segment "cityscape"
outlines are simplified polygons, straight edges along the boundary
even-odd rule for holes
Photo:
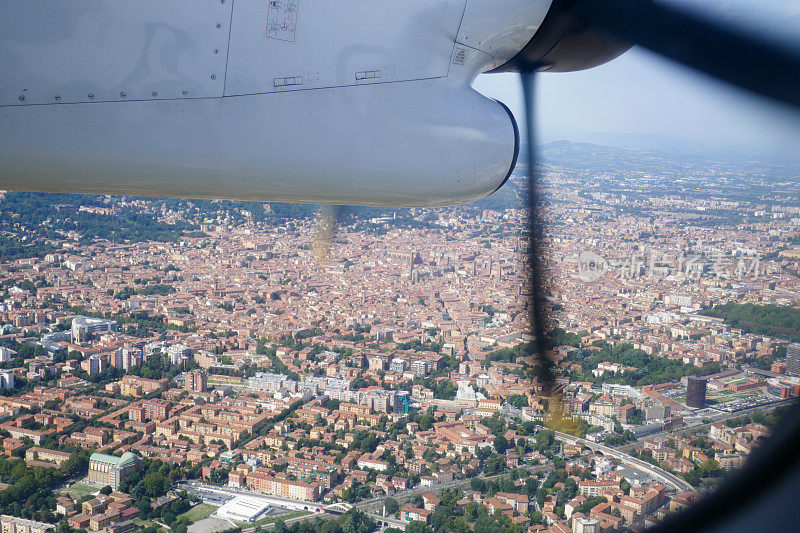
[[[156,532],[196,533],[280,531],[594,533],[643,530],[698,502],[744,465],[800,393],[800,188],[794,167],[764,164],[734,157],[725,160],[558,141],[542,146],[542,211],[548,358],[553,364],[554,387],[542,382],[530,329],[529,242],[525,165],[496,194],[470,205],[437,209],[321,208],[287,204],[4,192],[0,201],[0,517],[3,533]]]

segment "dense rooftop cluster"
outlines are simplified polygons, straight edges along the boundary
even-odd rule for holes
[[[213,510],[210,488],[231,495],[268,495],[306,512],[337,502],[357,506],[339,521],[371,528],[382,519],[408,530],[605,531],[648,524],[688,505],[744,461],[775,423],[782,404],[800,393],[792,342],[800,339],[800,215],[795,190],[752,169],[733,167],[623,169],[605,174],[556,160],[547,167],[546,261],[549,319],[547,343],[557,380],[551,396],[537,374],[528,323],[526,211],[518,204],[524,188],[516,177],[505,191],[507,204],[436,210],[356,211],[343,213],[330,242],[322,242],[307,211],[275,205],[6,194],[0,202],[0,391],[0,483],[0,522],[29,531],[87,529],[121,533],[136,527],[184,530]]]

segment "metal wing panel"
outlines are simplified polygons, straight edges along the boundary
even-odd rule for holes
[[[0,19],[0,55],[3,59],[3,75],[0,79],[0,106],[207,97],[219,97],[223,94],[232,0],[138,0],[134,2],[119,0],[26,0],[22,2],[3,1],[3,15]]]
[[[325,0],[235,0],[225,96],[229,96],[425,79],[447,76],[449,63],[465,4],[464,0],[352,0],[345,2]]]

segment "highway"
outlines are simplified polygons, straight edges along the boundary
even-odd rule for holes
[[[763,406],[757,406],[732,413],[722,412],[701,417],[699,423],[688,424],[683,427],[660,431],[643,437],[645,439],[653,439],[664,435],[664,434],[690,430],[694,430],[706,428],[717,422],[722,422],[726,420],[743,416],[759,411],[763,411],[767,412],[779,407],[790,404],[794,399],[789,399]],[[637,441],[629,444],[617,447],[615,449],[627,452],[637,447]],[[711,422],[702,422],[703,419],[709,419]]]
[[[693,486],[681,478],[669,473],[664,470],[649,463],[635,458],[622,451],[615,448],[583,439],[559,432],[554,432],[556,440],[572,444],[579,444],[595,451],[598,451],[607,456],[615,457],[623,462],[647,473],[652,477],[663,483],[671,486],[679,492],[688,492],[696,490]]]
[[[630,456],[627,452],[636,447],[637,442],[617,447],[612,447],[568,435],[563,433],[555,432],[557,440],[574,444],[578,443],[591,449],[616,458],[649,474],[661,482],[673,487],[680,492],[687,492],[697,490],[693,486],[681,478],[645,461],[640,460]],[[665,430],[646,436],[647,440],[670,432],[700,429],[722,421],[747,415],[757,411],[769,411],[792,401],[788,400],[766,405],[756,406],[732,413],[722,412],[701,417],[701,420],[707,419],[711,422],[703,422],[687,425],[681,428]]]

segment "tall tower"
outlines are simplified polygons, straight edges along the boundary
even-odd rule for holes
[[[185,389],[190,392],[205,392],[207,389],[207,374],[201,370],[196,370],[186,374],[185,383]]]
[[[794,376],[800,376],[800,343],[794,343],[787,346],[786,359],[787,374]]]
[[[706,392],[706,384],[707,380],[705,378],[696,376],[689,376],[687,379],[687,385],[686,406],[694,408],[705,408]]]

